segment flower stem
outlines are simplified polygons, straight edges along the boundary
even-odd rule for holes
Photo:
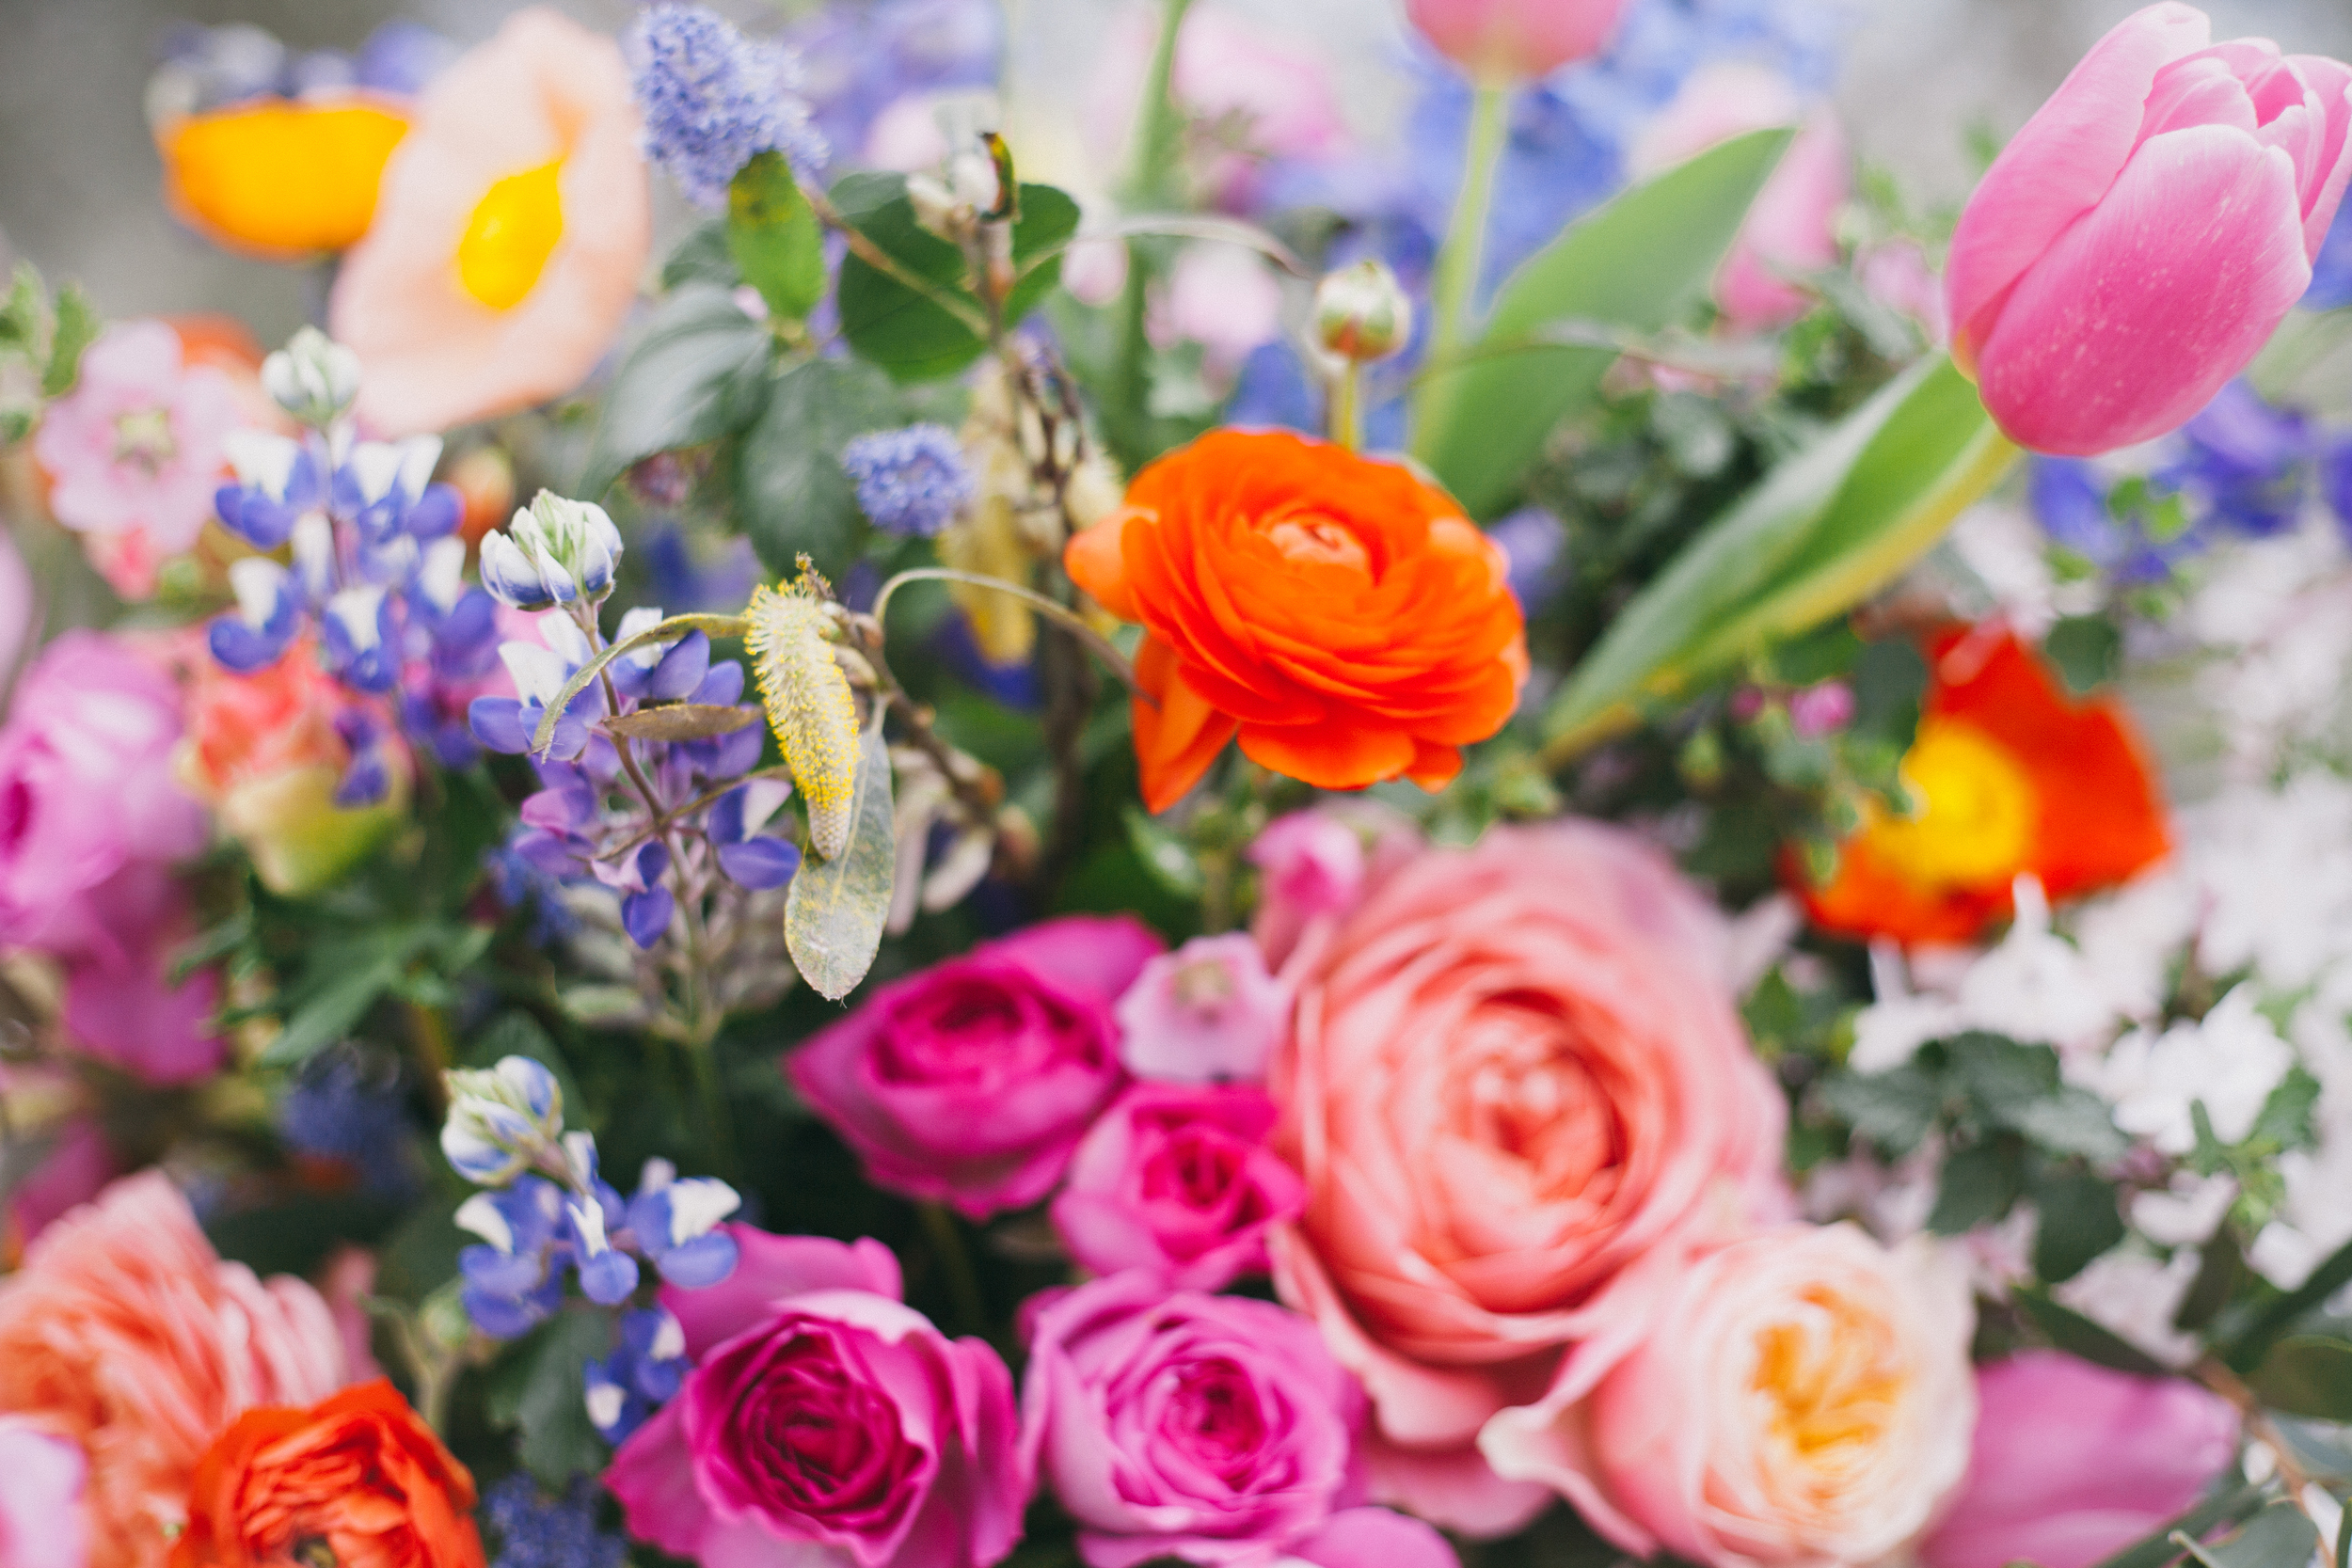
[[[1123,203],[1130,212],[1168,206],[1181,149],[1184,119],[1172,97],[1171,87],[1178,39],[1192,0],[1164,0],[1160,29],[1144,86],[1140,115],[1134,136],[1133,161],[1121,192]],[[1130,241],[1127,276],[1119,308],[1119,341],[1112,384],[1125,424],[1140,429],[1148,421],[1149,389],[1147,315],[1148,269],[1146,250]]]
[[[1330,440],[1350,451],[1359,451],[1362,444],[1361,394],[1361,364],[1351,357],[1332,379],[1329,395],[1327,432]]]
[[[930,1248],[942,1272],[961,1327],[974,1336],[987,1337],[988,1318],[978,1278],[954,1216],[942,1203],[928,1201],[917,1205]]]
[[[1508,88],[1497,86],[1477,87],[1469,125],[1462,182],[1445,240],[1438,257],[1433,291],[1433,318],[1430,355],[1432,365],[1443,366],[1461,341],[1470,303],[1477,289],[1497,171],[1508,127]]]

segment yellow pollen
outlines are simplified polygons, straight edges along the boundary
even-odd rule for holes
[[[1878,1449],[1898,1417],[1907,1382],[1884,1325],[1855,1305],[1827,1292],[1810,1292],[1804,1321],[1775,1323],[1758,1333],[1752,1386],[1771,1403],[1772,1435],[1825,1481],[1834,1484],[1848,1465]]]
[[[1924,722],[1899,770],[1917,806],[1911,817],[1876,820],[1870,830],[1873,847],[1910,879],[1927,886],[1967,886],[2004,882],[2023,865],[2031,846],[2037,813],[2036,789],[2012,753],[1972,724],[1953,719],[1931,718]]]
[[[564,231],[564,212],[560,188],[561,158],[497,181],[474,208],[457,249],[456,261],[460,281],[468,293],[490,309],[503,311],[519,303],[533,289]]]

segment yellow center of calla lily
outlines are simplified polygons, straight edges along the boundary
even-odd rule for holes
[[[1928,885],[1966,886],[2004,881],[2024,863],[2031,844],[2037,812],[2034,785],[2012,754],[1975,726],[1957,720],[1931,718],[1924,721],[1899,769],[1919,808],[1911,817],[1881,821],[1874,830],[1874,847],[1910,879]]]
[[[364,236],[372,221],[385,163],[408,128],[406,119],[383,107],[358,103],[319,104],[270,100],[186,118],[170,126],[159,138],[173,202],[184,217],[229,245],[283,256],[345,249]]]
[[[456,253],[459,281],[469,295],[490,309],[504,311],[521,301],[535,285],[564,230],[560,188],[561,158],[495,182],[473,210]]]

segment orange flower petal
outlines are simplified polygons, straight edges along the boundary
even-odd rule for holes
[[[274,260],[296,260],[354,245],[370,230],[385,165],[408,130],[407,117],[391,102],[357,98],[326,103],[264,100],[180,119],[162,127],[156,139],[165,166],[167,198],[178,215],[225,246]]]
[[[1138,646],[1135,662],[1138,684],[1157,704],[1156,707],[1138,695],[1130,705],[1145,805],[1154,814],[1167,810],[1192,789],[1235,731],[1235,721],[1207,704],[1185,679],[1173,652],[1148,635]]]
[[[1135,514],[1130,508],[1116,510],[1070,539],[1064,552],[1064,567],[1073,581],[1111,614],[1133,623],[1140,618],[1128,582],[1121,540],[1125,525]]]

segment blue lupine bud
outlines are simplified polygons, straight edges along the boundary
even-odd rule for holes
[[[380,542],[404,530],[408,509],[422,498],[443,445],[438,436],[420,436],[394,442],[358,442],[336,467],[329,489],[336,510],[354,523],[363,541]]]
[[[332,424],[357,396],[361,366],[357,353],[333,341],[315,327],[306,326],[298,330],[284,348],[266,356],[260,373],[263,388],[281,409],[300,422],[321,429]]]
[[[689,1369],[683,1326],[667,1308],[659,1306],[625,1313],[620,1321],[622,1346],[631,1361],[628,1380],[632,1390],[656,1406],[675,1396]]]
[[[699,5],[665,4],[645,10],[628,37],[628,49],[634,67],[633,88],[644,119],[644,148],[648,157],[667,169],[690,200],[709,210],[723,209],[733,178],[760,152],[779,150],[803,178],[818,173],[830,153],[824,138],[810,123],[806,103],[799,97],[798,57],[776,45],[754,43],[716,13]]]
[[[495,597],[517,610],[537,610],[584,598],[599,602],[611,590],[613,571],[624,546],[616,528],[600,506],[564,499],[543,489],[528,509],[518,510],[505,531],[488,534],[483,541],[481,560],[482,583]]]
[[[529,1472],[516,1472],[489,1488],[484,1495],[484,1514],[497,1535],[501,1547],[489,1568],[625,1568],[628,1545],[625,1537],[597,1530],[598,1490],[588,1477],[579,1478],[562,1499],[543,1501]]]
[[[303,441],[255,431],[230,433],[225,443],[238,483],[220,487],[215,497],[215,511],[226,528],[259,549],[274,550],[287,542],[298,517],[320,504],[324,494],[317,457]]]
[[[842,466],[855,482],[860,507],[879,529],[891,533],[928,536],[936,534],[972,501],[977,488],[955,433],[939,424],[923,423],[859,436],[849,442],[842,454]]]
[[[230,563],[229,578],[237,600],[237,609],[214,620],[208,628],[208,643],[217,663],[243,674],[272,665],[282,656],[300,627],[300,605],[289,573],[280,564],[262,557],[249,557]]]
[[[549,1157],[564,1128],[560,1087],[548,1069],[528,1057],[509,1054],[489,1069],[453,1069],[443,1074],[451,1106],[439,1138],[445,1155],[459,1173],[480,1185],[500,1186]]]

